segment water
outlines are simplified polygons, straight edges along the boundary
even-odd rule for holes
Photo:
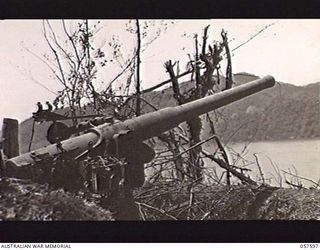
[[[268,184],[287,187],[286,180],[298,185],[299,181],[301,181],[305,187],[310,187],[315,184],[310,181],[296,178],[295,175],[310,179],[316,182],[320,181],[320,139],[315,140],[293,140],[269,142],[255,142],[247,145],[244,143],[240,143],[229,145],[230,148],[229,153],[232,163],[236,163],[237,166],[247,164],[245,167],[250,169],[253,171],[247,172],[252,179],[261,181],[261,177],[254,154],[258,157],[259,164],[263,173],[264,178]],[[247,161],[242,160],[235,154],[236,152],[241,154]],[[208,167],[209,160],[207,160],[206,164]]]

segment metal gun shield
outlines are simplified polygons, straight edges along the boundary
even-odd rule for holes
[[[49,126],[47,133],[47,140],[52,144],[56,143],[60,141],[65,140],[69,138],[69,132],[68,134],[69,127],[65,124],[61,122],[55,122]]]

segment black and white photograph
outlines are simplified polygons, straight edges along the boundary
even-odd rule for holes
[[[0,101],[0,221],[113,221],[177,221],[320,220],[320,215],[320,90],[320,19],[86,19],[41,19],[27,20],[0,20]]]

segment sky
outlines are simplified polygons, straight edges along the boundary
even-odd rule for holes
[[[193,37],[196,32],[202,37],[203,28],[210,23],[209,36],[209,41],[219,40],[221,29],[226,30],[230,41],[230,49],[232,50],[249,39],[267,25],[273,24],[245,45],[234,51],[232,59],[233,67],[233,73],[242,72],[248,72],[259,76],[272,75],[279,81],[294,84],[300,86],[320,81],[320,20],[298,20],[282,19],[278,20],[254,19],[214,19],[210,20],[166,20],[168,27],[159,37],[148,46],[141,56],[142,64],[141,86],[147,88],[167,79],[168,75],[163,66],[164,62],[170,59],[174,61],[180,61],[181,72],[188,60],[188,53],[194,54],[194,42]],[[38,58],[45,54],[49,53],[49,48],[43,36],[42,29],[42,20],[0,20],[0,84],[1,88],[0,95],[0,125],[4,117],[16,118],[22,121],[30,116],[36,109],[36,103],[54,99],[56,91],[62,88],[60,84],[52,78],[49,68]],[[108,43],[114,35],[121,41],[124,57],[129,56],[136,41],[134,35],[125,30],[128,20],[102,20],[99,25],[101,29],[96,36],[95,45],[108,51]],[[107,65],[99,75],[98,89],[103,89],[106,83],[120,72],[120,66],[114,62]],[[58,35],[62,37],[60,20],[55,20],[51,22]],[[76,21],[68,20],[68,29],[73,30]],[[148,42],[149,36],[152,37],[152,30],[150,30],[143,42]],[[160,27],[160,19],[154,22],[154,28]],[[89,20],[89,25],[97,24],[98,20]]]

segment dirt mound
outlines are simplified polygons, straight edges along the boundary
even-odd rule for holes
[[[318,189],[278,189],[267,199],[264,206],[262,206],[259,212],[261,218],[267,220],[320,220],[320,193]]]
[[[48,187],[48,185],[40,185],[27,180],[21,180],[10,178],[2,178],[0,181],[0,220],[113,220],[113,216],[109,211],[105,210],[91,202],[87,201],[82,198],[78,197],[74,194],[67,193],[62,190],[53,190]]]
[[[135,194],[135,200],[139,208],[141,220],[244,220],[320,220],[320,189],[298,189],[280,188],[268,186],[240,185],[227,186],[219,185],[205,186],[199,185],[192,187],[179,185],[163,185],[150,187],[141,190]]]
[[[0,182],[0,220],[108,220],[129,220],[120,212],[129,212],[138,215],[132,220],[253,220],[320,220],[320,191],[316,189],[286,189],[267,186],[235,185],[231,186],[215,185],[208,186],[200,184],[192,186],[188,185],[167,184],[153,185],[135,190],[132,203],[125,199],[117,205],[117,209],[113,213],[78,195],[61,190],[53,190],[47,185],[33,183],[27,180],[21,180],[10,178],[2,178]]]

